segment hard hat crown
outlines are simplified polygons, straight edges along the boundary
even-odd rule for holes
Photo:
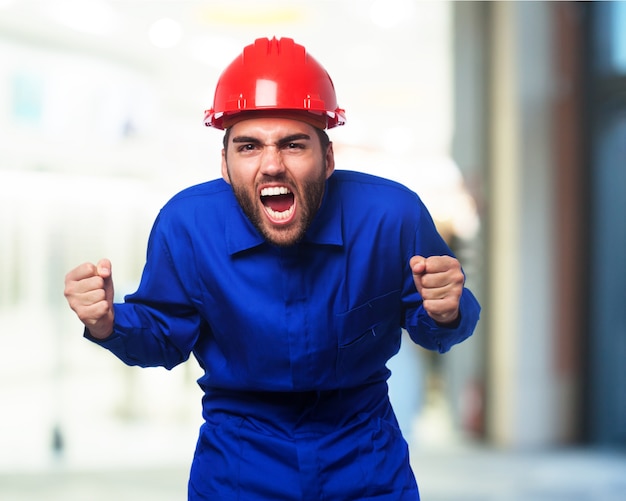
[[[326,71],[306,50],[302,45],[296,44],[292,38],[275,38],[258,38],[254,43],[245,47],[243,51],[223,72],[219,78],[216,86],[213,107],[205,112],[205,125],[221,129],[226,128],[225,121],[236,119],[238,114],[251,111],[281,110],[311,114],[320,128],[331,128],[345,123],[345,111],[338,107],[333,82]]]

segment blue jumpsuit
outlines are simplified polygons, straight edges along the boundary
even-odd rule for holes
[[[205,372],[198,382],[204,392],[202,425],[189,479],[189,500],[390,501],[419,500],[418,489],[409,464],[408,446],[402,436],[387,396],[388,360],[400,349],[401,327],[407,330],[413,341],[426,348],[442,352],[471,335],[479,316],[480,306],[467,288],[461,298],[460,320],[453,326],[438,326],[424,311],[409,268],[410,257],[451,254],[417,195],[398,183],[359,173],[338,170],[328,179],[321,208],[301,243],[284,249],[267,244],[241,210],[228,184],[219,179],[183,190],[165,205],[155,222],[148,245],[147,260],[138,290],[115,307],[115,333],[100,343],[129,365],[173,367],[194,355]]]

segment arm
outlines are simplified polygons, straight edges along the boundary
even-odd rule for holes
[[[140,285],[136,293],[126,297],[124,303],[113,303],[113,286],[110,261],[102,260],[96,265],[86,263],[69,272],[66,278],[65,294],[71,307],[86,327],[85,337],[108,349],[128,365],[173,367],[188,358],[202,328],[206,328],[195,307],[191,304],[182,281],[174,264],[157,220],[148,245],[148,254]]]
[[[428,212],[422,204],[418,223],[413,230],[411,251],[405,281],[405,294],[404,301],[407,306],[405,326],[413,341],[428,349],[446,353],[452,346],[471,336],[479,319],[480,305],[469,289],[464,287],[465,277],[460,263],[438,233]]]

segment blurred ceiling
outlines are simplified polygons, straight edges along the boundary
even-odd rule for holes
[[[353,69],[379,67],[387,61],[396,64],[397,58],[384,53],[383,46],[393,47],[401,54],[405,52],[419,30],[414,29],[419,3],[412,0],[240,0],[170,1],[128,0],[0,0],[0,35],[36,44],[100,52],[119,59],[138,60],[147,65],[161,63],[163,58],[181,58],[220,68],[233,59],[245,44],[260,36],[289,36],[308,47],[320,58],[336,60],[338,56]],[[419,5],[422,17],[429,11],[427,2]]]
[[[147,76],[168,93],[178,109],[204,110],[211,103],[213,86],[223,68],[238,55],[243,47],[261,36],[293,37],[328,69],[337,89],[339,105],[347,110],[349,126],[338,132],[345,140],[385,148],[389,142],[398,143],[396,137],[409,138],[425,147],[435,144],[438,150],[444,147],[450,125],[451,48],[449,33],[449,2],[408,0],[53,0],[0,0],[0,42],[36,49],[40,53],[45,50],[81,55],[131,69]]]

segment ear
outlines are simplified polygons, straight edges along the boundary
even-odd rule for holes
[[[223,179],[229,184],[231,184],[229,175],[228,170],[226,158],[225,149],[222,149],[222,150],[221,171]]]
[[[333,146],[332,142],[330,142],[327,148],[325,157],[326,161],[326,179],[328,179],[335,170],[335,164]]]

